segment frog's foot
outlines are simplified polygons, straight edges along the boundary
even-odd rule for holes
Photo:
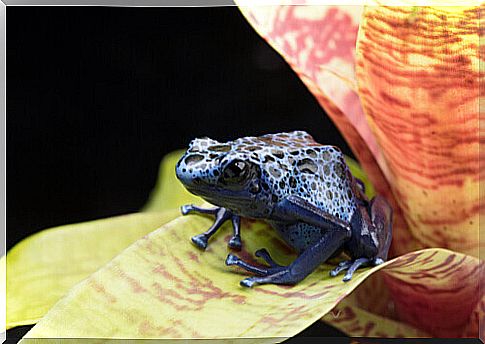
[[[240,282],[241,286],[247,287],[251,287],[256,284],[283,284],[290,285],[295,284],[302,280],[304,276],[299,274],[295,275],[291,270],[289,266],[282,266],[274,262],[265,248],[260,250],[256,251],[255,255],[266,261],[271,267],[261,267],[252,265],[244,261],[235,255],[229,254],[226,260],[226,265],[236,265],[259,276],[250,277],[246,278]]]
[[[259,277],[261,276],[248,277],[239,282],[241,286],[250,288],[257,284],[277,284],[292,285],[296,284],[304,278],[302,276],[294,275],[288,266],[283,268],[276,272],[272,274],[265,276]]]
[[[349,260],[340,262],[337,267],[330,271],[330,276],[334,277],[338,275],[342,271],[347,270],[347,271],[343,279],[344,282],[350,281],[354,273],[359,267],[363,267],[371,265],[371,266],[375,266],[383,263],[385,261],[380,258],[368,259],[370,258],[360,258],[353,261]]]
[[[241,239],[240,235],[233,235],[229,241],[228,244],[229,247],[236,250],[241,250],[242,246]]]
[[[273,272],[277,272],[273,270],[277,269],[277,267],[259,267],[248,263],[244,261],[238,257],[232,254],[229,254],[226,259],[225,264],[228,266],[235,265],[240,267],[248,271],[261,276],[265,276],[272,273]]]
[[[207,208],[203,208],[192,205],[185,205],[181,207],[181,214],[186,215],[192,213],[196,213],[213,215],[215,216],[215,220],[212,226],[205,232],[191,238],[192,242],[198,247],[202,249],[206,249],[208,245],[208,241],[212,235],[214,235],[224,222],[231,219],[233,224],[234,234],[227,245],[234,249],[241,249],[240,224],[240,217],[234,214],[230,211],[221,207]]]

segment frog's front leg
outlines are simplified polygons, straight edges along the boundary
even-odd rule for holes
[[[212,226],[205,232],[191,238],[192,242],[201,249],[206,249],[210,237],[215,234],[225,221],[231,219],[233,226],[233,235],[228,244],[229,247],[237,250],[241,249],[240,224],[240,217],[234,214],[226,208],[219,207],[209,208],[203,208],[192,205],[185,205],[181,207],[181,214],[186,215],[193,212],[197,213],[215,215],[215,220]]]

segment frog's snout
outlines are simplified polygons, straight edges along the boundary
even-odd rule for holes
[[[198,187],[202,182],[199,163],[201,163],[204,159],[203,155],[196,153],[186,153],[179,161],[176,165],[175,171],[176,173],[176,177],[181,181],[184,186],[189,188]]]
[[[191,184],[192,176],[187,167],[184,161],[184,160],[186,156],[185,154],[178,162],[176,165],[175,171],[176,173],[176,177],[185,185]]]

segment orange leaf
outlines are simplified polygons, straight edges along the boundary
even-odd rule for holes
[[[434,336],[445,337],[460,337],[469,323],[472,313],[480,302],[483,292],[480,288],[480,272],[484,267],[484,262],[458,253],[451,253],[442,259],[435,258],[440,252],[429,252],[423,255],[421,251],[407,254],[388,266],[384,278],[391,294],[396,312],[401,320],[426,331]],[[479,333],[475,332],[472,337],[478,337]],[[412,271],[407,270],[413,265]]]
[[[383,170],[413,235],[423,246],[432,247],[439,246],[478,256],[479,240],[479,144],[480,140],[479,123],[479,7],[394,7],[374,6],[366,8],[361,24],[357,55],[357,74],[361,100],[370,125],[381,149],[383,160],[379,162]]]
[[[352,336],[385,336],[411,337],[428,333],[434,337],[459,337],[463,336],[476,337],[483,336],[483,326],[479,329],[479,324],[483,319],[483,290],[480,290],[480,270],[483,274],[484,263],[473,257],[440,249],[429,249],[406,254],[396,259],[385,268],[369,278],[331,312],[322,319]]]

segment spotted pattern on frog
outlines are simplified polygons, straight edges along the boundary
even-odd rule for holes
[[[224,167],[230,162],[236,160],[249,161],[261,168],[261,185],[267,202],[270,207],[289,195],[297,195],[324,210],[344,220],[349,221],[356,208],[356,201],[353,191],[352,179],[342,153],[337,147],[319,144],[307,133],[303,131],[295,131],[289,133],[269,134],[258,137],[246,137],[223,143],[207,138],[196,139],[191,142],[189,149],[184,159],[179,162],[180,167],[183,172],[191,173],[194,180],[202,180],[209,184],[216,185],[220,180]],[[298,232],[292,233],[290,237],[304,235],[310,243],[321,234],[312,227],[302,224]]]

